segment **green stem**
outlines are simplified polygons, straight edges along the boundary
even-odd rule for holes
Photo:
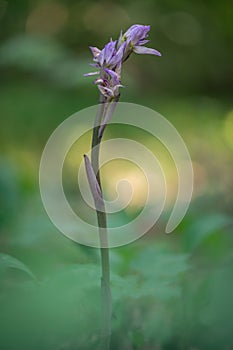
[[[103,350],[109,350],[110,346],[111,332],[112,304],[111,290],[110,285],[110,274],[109,251],[108,246],[107,227],[107,223],[105,210],[104,205],[101,211],[96,210],[99,230],[100,243],[101,263],[102,272],[101,283],[101,291],[102,313],[102,324]],[[104,114],[105,105],[106,99],[101,95],[98,109],[93,130],[92,140],[91,161],[93,169],[100,187],[101,189],[101,183],[99,169],[99,157],[101,138],[103,137],[99,137],[99,132],[100,124]]]

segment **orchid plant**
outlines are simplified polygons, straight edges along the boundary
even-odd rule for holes
[[[102,50],[91,46],[90,49],[93,56],[93,62],[91,66],[96,67],[96,71],[84,74],[86,76],[97,76],[94,82],[100,91],[99,106],[96,116],[93,129],[91,155],[91,161],[85,154],[84,157],[87,177],[91,192],[94,200],[98,223],[101,255],[102,275],[101,279],[102,311],[103,318],[102,323],[102,335],[103,343],[102,348],[109,349],[110,345],[111,331],[112,303],[110,281],[110,269],[106,215],[104,202],[102,194],[101,182],[99,170],[99,156],[101,140],[105,129],[113,114],[120,97],[121,79],[122,65],[129,57],[133,52],[139,54],[149,54],[157,56],[161,56],[160,52],[152,48],[143,46],[149,42],[147,38],[151,26],[135,24],[128,29],[124,34],[121,32],[118,40],[113,41],[112,39],[106,44]]]

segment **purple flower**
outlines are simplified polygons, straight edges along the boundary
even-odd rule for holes
[[[95,62],[94,66],[100,68],[105,67],[110,69],[115,67],[122,61],[124,50],[126,43],[122,43],[122,45],[117,49],[116,47],[117,41],[113,41],[111,40],[110,42],[106,44],[104,48],[101,50],[95,47],[90,47],[93,57],[94,62]]]
[[[148,32],[150,31],[150,26],[148,25],[149,26],[139,25],[138,24],[131,26],[125,33],[123,36],[123,37],[125,41],[126,39],[127,43],[131,43],[133,45],[139,45],[147,42],[149,41],[144,39],[148,36]]]
[[[119,96],[119,89],[122,85],[120,83],[121,65],[123,58],[124,49],[126,45],[126,42],[122,43],[122,45],[117,49],[116,47],[117,41],[111,41],[106,44],[102,51],[95,47],[90,47],[93,57],[94,64],[91,64],[99,69],[99,71],[84,74],[84,76],[88,76],[99,75],[99,78],[96,79],[94,83],[97,85],[102,95],[103,95],[110,100],[115,97]]]
[[[122,87],[120,80],[121,78],[121,71],[122,63],[127,60],[131,53],[134,52],[138,54],[149,54],[161,56],[160,52],[154,49],[143,46],[150,41],[146,39],[150,30],[150,25],[141,25],[137,24],[130,27],[124,34],[120,33],[119,39],[114,41],[111,39],[109,43],[101,50],[96,47],[90,47],[93,57],[93,61],[92,66],[96,67],[98,71],[85,74],[83,75],[87,76],[100,75],[94,82],[98,87],[101,93],[106,99],[107,102],[119,97],[119,88]]]
[[[98,87],[101,93],[106,97],[111,100],[113,98],[118,96],[119,94],[119,87],[123,87],[122,86],[120,82],[120,77],[117,73],[116,71],[111,70],[107,68],[103,68],[101,71],[101,77],[96,79],[94,84],[98,85]]]
[[[148,25],[141,25],[137,24],[132,26],[124,33],[124,34],[120,36],[119,42],[120,46],[123,42],[126,42],[126,46],[124,54],[124,60],[126,60],[132,52],[134,52],[138,54],[150,54],[154,55],[161,56],[160,52],[154,49],[149,48],[142,46],[150,41],[146,39],[148,37],[148,33],[150,30],[150,26]]]

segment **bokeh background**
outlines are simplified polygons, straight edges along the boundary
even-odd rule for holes
[[[141,240],[125,247],[111,250],[113,301],[113,333],[111,349],[217,349],[233,349],[232,322],[233,315],[232,194],[233,112],[232,99],[233,75],[233,26],[232,22],[233,8],[230,0],[212,1],[157,0],[85,1],[0,0],[0,106],[1,110],[0,147],[0,344],[1,349],[96,349],[99,342],[99,320],[100,274],[98,250],[82,246],[68,240],[52,225],[43,208],[39,193],[38,172],[41,153],[50,134],[67,117],[79,110],[97,103],[98,93],[90,78],[84,78],[82,74],[90,71],[91,54],[87,48],[91,45],[101,47],[112,37],[116,40],[121,29],[125,30],[134,23],[151,24],[150,45],[162,52],[162,57],[140,56],[135,55],[125,63],[122,81],[123,85],[121,101],[137,103],[153,108],[172,122],[184,139],[192,157],[195,178],[193,198],[187,216],[171,236],[164,236],[164,227],[176,194],[177,184],[174,166],[165,151],[145,133],[124,127],[108,128],[105,137],[129,137],[144,143],[155,153],[159,153],[168,178],[169,196],[165,212],[157,225]],[[123,223],[136,216],[143,206],[144,181],[136,168],[123,162],[108,165],[102,170],[105,194],[111,197],[114,190],[114,182],[123,175],[134,184],[135,195],[129,208],[112,219],[112,226]],[[81,160],[82,152],[90,148],[90,135],[85,135],[80,145],[70,153],[64,172],[64,187],[74,208],[85,216],[76,183],[76,168]]]

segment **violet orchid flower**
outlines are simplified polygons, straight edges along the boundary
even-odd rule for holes
[[[95,62],[94,66],[101,68],[101,67],[105,67],[110,69],[114,68],[122,61],[125,44],[123,44],[117,49],[116,47],[117,41],[113,41],[111,39],[109,43],[105,45],[104,49],[101,52],[98,48],[94,47],[90,47],[91,50],[93,55],[94,61]]]
[[[121,64],[122,64],[124,49],[126,45],[126,42],[121,45],[118,49],[116,47],[117,41],[111,41],[107,44],[106,44],[102,51],[95,47],[90,47],[93,57],[93,62],[92,66],[99,68],[99,71],[85,74],[85,76],[100,75],[94,82],[98,87],[102,95],[103,95],[109,100],[118,96],[119,94],[119,87],[123,87],[120,83]]]
[[[131,26],[122,36],[122,31],[118,40],[114,41],[111,39],[109,43],[101,50],[96,47],[90,47],[93,57],[93,61],[92,66],[96,67],[98,71],[85,74],[83,75],[87,76],[100,75],[94,82],[98,87],[101,93],[105,98],[106,102],[110,102],[119,98],[119,88],[122,87],[121,82],[121,71],[122,63],[129,57],[132,52],[139,54],[150,54],[158,56],[162,56],[160,52],[154,49],[142,46],[148,42],[147,38],[150,27],[149,25],[139,25],[138,24]]]
[[[150,41],[146,39],[148,37],[148,33],[150,30],[150,26],[148,25],[139,25],[137,24],[132,26],[124,33],[125,34],[120,36],[120,38],[119,42],[121,43],[126,42],[126,47],[124,51],[124,59],[122,60],[126,60],[132,52],[134,52],[138,54],[150,54],[158,56],[162,56],[160,52],[156,50],[151,48],[146,47],[142,46]]]

